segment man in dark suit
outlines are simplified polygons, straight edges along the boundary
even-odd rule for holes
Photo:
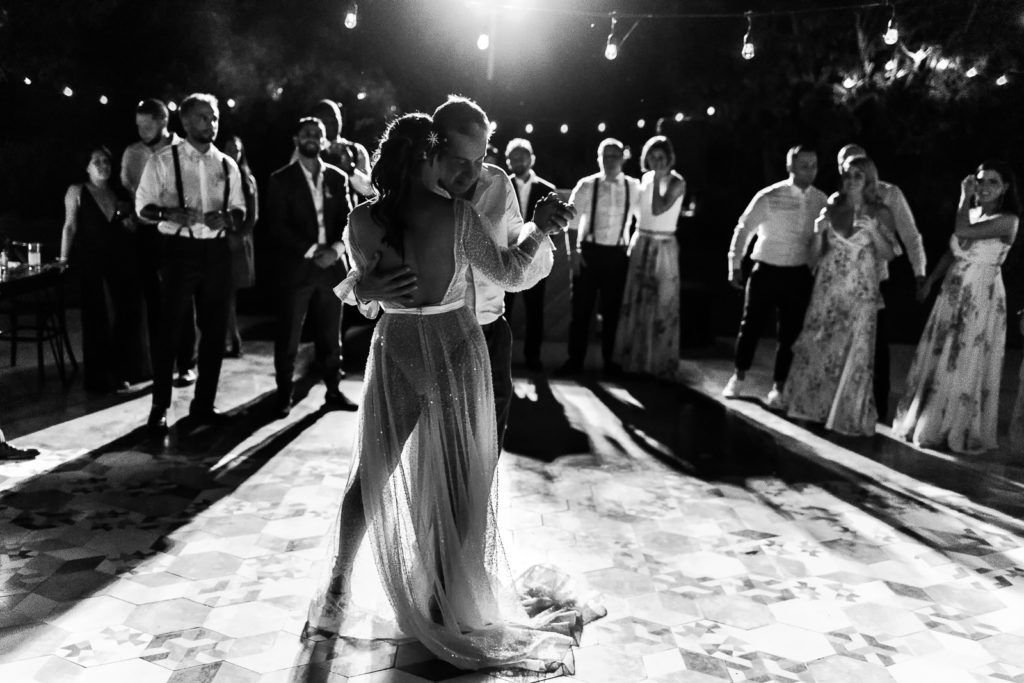
[[[532,170],[536,159],[530,141],[522,138],[515,138],[509,142],[506,148],[506,164],[509,170],[524,222],[531,222],[534,218],[534,210],[538,201],[556,189],[552,184],[541,178]],[[540,356],[543,338],[544,320],[545,277],[532,287],[523,292],[526,309],[526,330],[524,344],[524,355],[527,367],[531,370],[539,372],[543,369]],[[510,313],[515,297],[515,292],[507,292],[505,300],[506,311]]]
[[[350,210],[347,177],[341,170],[322,161],[319,154],[326,144],[325,128],[319,119],[306,117],[299,120],[294,138],[299,155],[297,160],[272,174],[269,183],[266,233],[275,246],[273,266],[277,271],[278,300],[278,330],[275,341],[275,372],[277,384],[277,410],[283,416],[289,412],[292,400],[293,372],[303,325],[307,312],[312,314],[314,323],[315,365],[320,368],[326,388],[325,406],[344,410],[354,410],[358,407],[343,395],[338,386],[341,376],[341,351],[338,335],[342,306],[333,289],[347,274],[343,259],[342,233]]]

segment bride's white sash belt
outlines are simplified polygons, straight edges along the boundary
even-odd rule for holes
[[[402,307],[391,308],[383,304],[384,313],[389,314],[412,315],[426,316],[427,315],[435,315],[454,311],[465,306],[465,300],[458,300],[443,304],[419,307],[404,308]]]

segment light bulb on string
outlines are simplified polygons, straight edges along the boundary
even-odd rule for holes
[[[846,76],[842,82],[843,87],[849,90],[853,88],[857,85],[857,80],[852,76]]]
[[[351,30],[356,28],[358,23],[358,6],[356,2],[351,2],[346,11],[344,19],[344,25],[347,29]]]
[[[606,59],[610,61],[617,58],[620,41],[616,38],[615,33],[617,18],[614,12],[610,16],[610,28],[606,43],[604,55]]]
[[[99,103],[102,105],[107,105],[109,101],[106,95],[101,95],[99,98]]]
[[[237,104],[235,99],[233,98],[229,98],[226,100],[226,104],[229,109],[233,109],[236,105]]]
[[[359,91],[356,96],[356,99],[360,101],[365,100],[367,97],[367,93],[364,91]]]
[[[637,120],[637,127],[638,129],[642,129],[645,127],[646,123],[645,119],[642,118]]]
[[[560,131],[563,135],[564,134],[568,133],[569,129],[569,128],[568,124],[563,123],[560,127]]]
[[[174,112],[178,110],[178,106],[176,102],[172,100],[167,103],[168,110],[172,112]]]
[[[891,58],[886,62],[885,66],[886,70],[891,71],[896,70],[898,66],[898,62],[896,58]]]
[[[965,76],[972,79],[978,76],[979,72],[977,68],[972,66],[965,72]]]
[[[26,76],[25,78],[24,76],[23,83],[26,85],[31,85],[33,81],[30,77]]]
[[[936,63],[937,70],[942,71],[948,70],[952,64],[951,60],[945,57],[941,57]]]
[[[73,96],[74,92],[69,86],[65,86],[62,91],[63,96],[69,97],[69,98]]]
[[[674,120],[678,123],[680,123],[684,121],[685,117],[685,115],[681,112],[677,112],[675,115]]]
[[[996,79],[995,83],[999,86],[1004,86],[1008,84],[1009,80],[1006,74],[1003,74]]]
[[[478,36],[477,43],[477,48],[482,51],[486,51],[490,45],[490,39],[488,33],[483,32]]]
[[[706,110],[706,114],[710,117],[715,115],[717,111],[715,107],[713,106],[708,106]]]
[[[887,27],[882,37],[885,44],[891,46],[895,45],[899,40],[899,33],[896,22],[895,15],[895,5],[890,3],[890,17],[887,24]]]
[[[752,23],[752,13],[748,10],[745,14],[747,21],[747,29],[743,39],[741,50],[741,57],[745,60],[750,60],[754,58],[755,54],[755,47],[751,41]]]
[[[534,127],[532,123],[527,123],[524,127],[524,131],[528,134],[532,134],[534,130]]]
[[[607,130],[607,126],[604,122],[600,122],[597,126],[597,128],[598,132],[603,133]]]

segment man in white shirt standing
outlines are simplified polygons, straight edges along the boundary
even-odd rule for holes
[[[185,142],[167,146],[148,161],[141,177],[135,199],[136,212],[144,222],[156,223],[160,236],[160,259],[161,317],[157,356],[154,362],[154,381],[152,407],[147,426],[155,433],[167,428],[166,412],[170,406],[174,355],[192,298],[196,297],[200,338],[196,391],[188,413],[193,420],[206,423],[217,422],[222,417],[214,405],[222,360],[230,297],[232,290],[230,260],[226,232],[241,227],[245,212],[245,202],[241,187],[241,175],[235,162],[212,145],[219,128],[219,109],[217,99],[210,94],[188,95],[181,105],[180,116],[186,135]]]
[[[485,112],[473,100],[452,94],[433,114],[435,127],[443,133],[437,157],[431,162],[438,165],[439,187],[433,189],[442,195],[470,200],[497,245],[507,247],[518,244],[524,226],[521,210],[509,177],[502,169],[484,162],[490,134],[490,122]],[[483,331],[491,363],[499,447],[502,443],[513,394],[511,371],[511,331],[504,317],[504,289],[470,269],[473,286],[467,290],[467,303],[474,311]],[[366,272],[349,274],[355,281],[354,293],[365,313],[373,313],[362,305],[369,301],[401,301],[415,286],[415,274],[405,269],[384,273],[373,268]],[[573,215],[573,209],[550,194],[534,208],[534,223],[548,232],[556,226],[564,228]],[[547,238],[534,256],[529,275],[518,290],[527,289],[549,274],[553,260],[553,244]]]
[[[515,138],[509,142],[506,148],[505,156],[522,217],[527,221],[533,221],[533,209],[541,198],[557,190],[552,184],[537,175],[533,169],[536,159],[531,142],[523,138]],[[544,306],[546,278],[542,278],[537,284],[521,293],[525,304],[526,326],[524,345],[524,355],[527,367],[536,372],[540,372],[543,368],[541,360],[541,349],[544,332]],[[505,297],[505,309],[510,312],[515,300],[516,292],[508,292]]]
[[[147,99],[139,102],[136,108],[135,119],[139,140],[127,146],[123,153],[121,163],[121,182],[134,199],[144,168],[149,160],[167,146],[180,143],[182,139],[168,130],[169,112],[164,102],[157,99]],[[142,295],[146,301],[150,357],[155,362],[158,342],[160,314],[160,294],[158,272],[158,232],[155,225],[137,221],[136,235],[142,282]],[[184,325],[176,357],[179,386],[193,384],[196,378],[195,367],[195,324]],[[194,304],[186,317],[195,320]]]
[[[621,371],[613,359],[614,345],[628,268],[627,248],[633,227],[639,219],[641,190],[639,180],[623,173],[625,150],[623,142],[608,137],[599,144],[597,154],[600,171],[578,181],[569,201],[579,212],[570,227],[577,230],[575,245],[568,239],[572,271],[572,307],[568,347],[568,358],[557,374],[564,376],[576,374],[582,371],[587,350],[590,324],[596,302],[600,294],[602,323],[602,352],[605,373],[615,376]]]
[[[892,213],[897,233],[911,266],[918,289],[926,277],[927,261],[922,239],[908,202],[902,190],[894,184],[879,180],[877,184],[879,197]],[[880,422],[888,422],[890,383],[890,358],[885,308],[880,308],[877,315],[874,381],[874,394]],[[837,164],[841,174],[848,160],[857,156],[867,156],[863,147],[855,144],[847,144],[837,153]],[[881,288],[884,301],[889,290],[888,280],[884,279]]]
[[[741,265],[751,239],[757,237],[752,256],[755,264],[746,283],[744,307],[735,350],[735,371],[723,390],[723,397],[732,398],[740,395],[762,331],[775,312],[778,316],[777,349],[773,374],[773,384],[766,401],[769,408],[776,408],[793,359],[792,346],[801,331],[814,280],[808,266],[814,230],[814,222],[826,204],[827,196],[813,184],[818,168],[817,154],[811,147],[795,146],[788,151],[786,159],[787,179],[764,188],[756,194],[740,218],[734,231],[728,255],[730,283],[737,288],[744,289]]]

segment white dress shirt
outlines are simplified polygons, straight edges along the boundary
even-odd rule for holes
[[[316,212],[318,228],[318,242],[312,245],[303,256],[308,259],[312,259],[318,247],[326,244],[326,229],[324,221],[324,163],[316,157],[316,177],[314,181],[314,174],[300,162],[296,161],[302,171],[308,186]],[[339,241],[331,245],[340,260],[344,252],[344,244]]]
[[[592,238],[599,245],[612,246],[629,244],[629,226],[634,223],[639,224],[641,205],[641,189],[639,180],[621,173],[612,178],[606,177],[602,172],[582,178],[575,187],[568,202],[576,207],[577,214],[568,229],[577,229],[577,247]],[[598,183],[598,191],[595,215],[592,215],[594,185]]]
[[[235,162],[211,144],[205,153],[199,151],[186,140],[178,144],[184,201],[179,201],[176,185],[172,146],[167,146],[150,158],[143,171],[135,197],[136,212],[141,216],[142,209],[150,204],[170,209],[182,206],[199,210],[204,213],[220,210],[239,210],[244,216],[246,209],[240,172]],[[184,226],[168,219],[157,222],[159,232],[168,235],[184,235],[199,239],[208,239],[222,236],[223,231],[214,229],[202,223]],[[226,159],[230,183],[228,205],[224,207],[224,186],[225,180],[223,163]]]
[[[521,216],[525,219],[528,214],[528,203],[533,184],[537,176],[531,168],[527,175],[527,179],[523,180],[516,175],[513,180],[518,198]]]
[[[926,273],[927,261],[922,239],[906,197],[900,188],[893,184],[879,180],[877,184],[879,197],[891,211],[895,225],[896,231],[904,247],[915,277],[924,277]]]
[[[179,144],[183,140],[175,133],[171,133],[170,141],[162,141],[157,147],[151,147],[140,140],[126,147],[122,156],[120,178],[123,186],[131,193],[133,197],[139,185],[143,171],[148,161],[160,151],[170,145]]]
[[[827,197],[822,191],[812,185],[802,190],[788,179],[764,188],[755,195],[740,218],[734,231],[728,255],[730,274],[740,268],[751,238],[756,234],[757,239],[752,256],[754,260],[771,265],[787,267],[807,265],[809,261],[815,220],[826,205]]]

